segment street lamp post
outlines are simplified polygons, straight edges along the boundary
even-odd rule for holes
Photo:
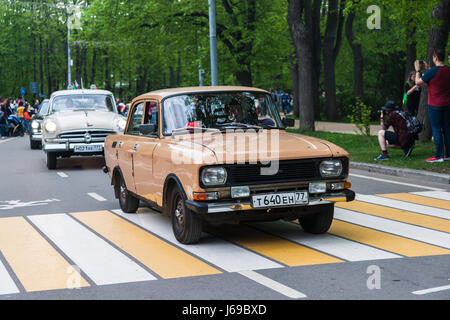
[[[71,29],[70,22],[70,18],[69,13],[68,11],[67,26],[67,55],[68,63],[67,68],[68,66],[67,83],[67,87],[68,89],[70,85],[71,87],[71,58],[70,41]]]
[[[217,54],[217,49],[216,26],[216,11],[215,0],[209,0],[209,18],[210,40],[210,49],[211,71],[211,86],[218,86],[218,77]]]

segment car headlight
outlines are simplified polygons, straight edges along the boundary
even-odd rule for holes
[[[114,125],[115,127],[118,131],[123,132],[125,128],[126,124],[126,120],[122,118],[117,118],[116,120],[115,118]]]
[[[217,185],[222,185],[226,183],[227,177],[227,172],[225,168],[221,167],[214,167],[210,168],[207,168],[202,171],[201,175],[201,179],[202,183],[206,186]]]
[[[40,125],[41,124],[37,121],[35,120],[31,122],[31,128],[34,129],[38,129]]]
[[[341,175],[342,174],[343,166],[341,161],[339,160],[327,160],[321,162],[319,169],[322,176],[323,177],[336,177]]]
[[[53,121],[47,121],[44,126],[45,130],[50,133],[52,133],[56,132],[56,127],[57,129],[56,123]]]

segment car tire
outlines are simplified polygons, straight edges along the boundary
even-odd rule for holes
[[[181,192],[178,188],[174,188],[171,196],[170,209],[172,222],[172,226],[174,234],[176,238],[180,243],[185,244],[192,244],[196,243],[200,240],[202,231],[202,221],[200,217],[190,210],[185,206],[185,200]]]
[[[128,190],[126,186],[125,181],[121,175],[120,176],[117,187],[119,188],[119,203],[122,211],[126,213],[136,213],[137,210],[139,206],[139,199],[138,199],[131,194]]]
[[[42,144],[38,141],[33,141],[31,138],[31,134],[30,137],[30,148],[34,150],[35,149],[40,149],[41,145]]]
[[[46,161],[47,167],[49,170],[53,170],[56,169],[57,162],[57,158],[56,153],[52,152],[47,152],[46,155]]]
[[[319,212],[299,218],[299,222],[304,231],[308,233],[317,234],[322,234],[327,232],[331,226],[333,220],[334,214],[334,203],[332,204],[321,205],[321,208]]]

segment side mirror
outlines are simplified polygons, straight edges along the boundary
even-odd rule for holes
[[[290,118],[284,118],[283,117],[282,122],[285,128],[286,127],[294,127],[295,125],[295,120]]]
[[[157,126],[154,124],[144,124],[139,126],[139,132],[143,135],[147,135],[151,134],[156,133],[157,129]]]

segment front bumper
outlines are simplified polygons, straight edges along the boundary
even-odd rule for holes
[[[349,189],[348,189],[335,193],[324,194],[319,197],[310,197],[310,201],[307,205],[303,205],[282,207],[278,206],[276,207],[254,208],[251,205],[250,201],[236,201],[212,203],[204,203],[196,201],[186,200],[185,205],[191,210],[199,214],[228,213],[247,211],[267,211],[270,209],[290,209],[296,207],[305,207],[338,202],[349,202],[355,200],[355,192]]]
[[[42,134],[40,133],[33,133],[30,135],[30,139],[33,141],[39,141],[39,143],[42,139]]]
[[[48,143],[43,145],[42,150],[45,152],[72,152],[74,153],[75,146],[96,146],[100,145],[102,150],[101,152],[103,152],[104,148],[104,143],[92,143],[88,144],[80,143],[73,143],[65,142],[67,143],[57,144],[50,144]],[[82,154],[84,153],[79,153]]]

